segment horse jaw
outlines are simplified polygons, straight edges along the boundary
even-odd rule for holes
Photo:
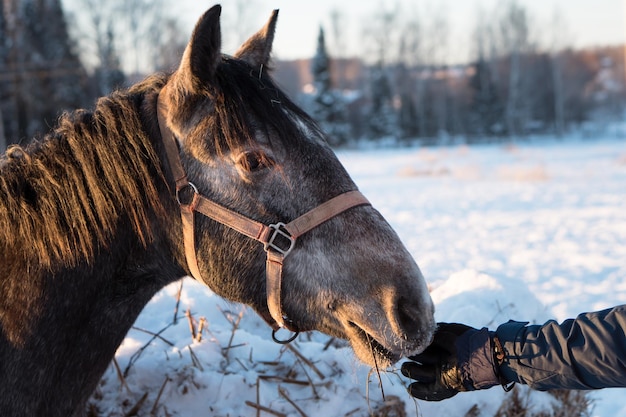
[[[358,358],[364,363],[381,368],[388,367],[403,357],[422,352],[431,342],[435,331],[434,306],[424,279],[418,266],[403,246],[391,228],[378,214],[374,214],[377,224],[372,222],[371,215],[376,211],[369,207],[359,207],[328,222],[327,229],[313,232],[316,236],[295,249],[285,261],[284,294],[293,294],[283,299],[285,313],[304,329],[316,330],[348,340]],[[368,226],[369,235],[381,238],[378,242],[369,241],[368,237],[350,236],[351,232],[365,222]],[[347,239],[329,246],[326,236],[340,235],[337,231],[327,230],[335,227],[344,233]]]
[[[337,315],[342,326],[343,330],[357,357],[366,364],[382,368],[387,368],[402,358],[422,352],[432,341],[435,327],[432,304],[429,297],[424,297],[420,300],[409,300],[397,295],[394,290],[382,290],[379,299],[374,298],[365,303],[348,303],[337,310]]]
[[[429,296],[423,290],[416,280],[413,286],[404,289],[401,296],[398,289],[384,288],[375,296],[371,296],[364,300],[351,300],[336,308],[335,314],[343,330],[346,338],[350,343],[357,357],[366,364],[382,368],[387,368],[402,358],[422,352],[431,342],[434,335],[435,324],[433,316],[434,308]],[[405,294],[414,294],[418,299],[405,298]]]

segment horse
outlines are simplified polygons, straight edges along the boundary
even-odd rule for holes
[[[52,131],[24,146],[12,146],[0,159],[0,416],[77,416],[83,414],[85,404],[141,310],[159,289],[190,274],[224,298],[251,306],[275,330],[282,327],[296,332],[317,330],[349,341],[359,360],[385,368],[402,357],[422,351],[431,342],[435,326],[433,305],[420,269],[389,224],[362,195],[327,143],[327,138],[314,121],[279,89],[271,77],[270,57],[278,11],[273,12],[267,24],[230,56],[221,53],[220,6],[213,6],[199,19],[177,69],[153,75],[133,86],[97,100],[93,109],[63,113]]]

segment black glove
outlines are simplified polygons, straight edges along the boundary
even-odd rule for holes
[[[488,388],[501,383],[494,353],[494,333],[485,328],[480,330],[461,324],[439,323],[432,344],[421,354],[408,358],[415,362],[405,362],[402,366],[401,371],[404,376],[417,380],[409,386],[410,394],[419,399],[430,401],[439,401],[450,398],[459,392]]]

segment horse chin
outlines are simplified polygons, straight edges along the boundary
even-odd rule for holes
[[[373,335],[369,333],[357,324],[350,322],[345,327],[345,337],[351,345],[357,357],[363,362],[368,365],[382,370],[390,367],[404,357],[410,356],[421,353],[431,342],[432,334],[420,343],[416,342],[410,343],[407,341],[400,347],[390,347],[386,345]]]
[[[356,355],[361,361],[370,366],[380,369],[384,369],[389,367],[400,360],[404,356],[402,352],[393,351],[386,347],[373,336],[354,323],[349,323],[346,330],[348,339]]]
[[[358,359],[365,364],[382,370],[390,367],[405,357],[411,356],[423,352],[432,341],[435,329],[434,318],[425,322],[419,331],[411,337],[401,334],[379,333],[376,327],[370,326],[366,323],[358,323],[345,316],[341,317],[326,316],[325,320],[314,323],[297,322],[301,331],[319,331],[328,335],[345,340],[349,343]]]

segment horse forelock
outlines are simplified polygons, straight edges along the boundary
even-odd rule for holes
[[[50,268],[75,266],[81,259],[89,263],[98,247],[106,247],[124,215],[143,244],[147,244],[153,237],[150,221],[150,213],[162,210],[156,185],[160,171],[158,158],[139,114],[142,98],[151,89],[158,89],[161,80],[154,80],[130,91],[114,93],[98,100],[93,112],[78,110],[61,116],[57,127],[41,140],[22,148],[12,148],[0,163],[0,259],[26,262],[28,268]]]
[[[183,92],[179,92],[171,107],[176,114],[176,118],[185,126],[183,130],[192,136],[199,135],[207,140],[200,145],[207,148],[207,152],[218,155],[242,149],[257,142],[256,133],[260,130],[265,140],[269,141],[269,146],[289,149],[302,145],[305,132],[318,131],[315,121],[286,96],[271,78],[266,67],[253,68],[247,63],[224,55],[216,70],[214,85],[204,87],[201,98],[197,96],[190,100]],[[197,111],[205,113],[197,118]]]

